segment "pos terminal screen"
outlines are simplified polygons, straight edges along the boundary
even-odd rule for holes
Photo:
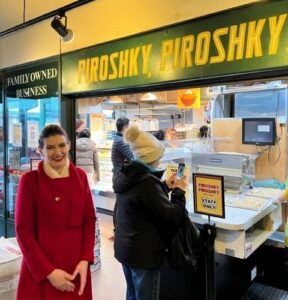
[[[242,142],[243,144],[266,145],[275,145],[276,135],[276,125],[275,118],[243,118],[242,121]]]

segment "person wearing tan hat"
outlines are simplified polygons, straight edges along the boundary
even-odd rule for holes
[[[135,126],[130,126],[126,131],[124,137],[129,144],[133,152],[135,159],[122,167],[121,174],[115,178],[114,187],[117,196],[118,208],[116,217],[117,221],[114,244],[115,257],[122,265],[127,285],[126,300],[136,299],[139,300],[155,300],[159,299],[160,282],[160,268],[164,259],[166,249],[177,230],[185,211],[185,190],[187,183],[185,178],[175,181],[175,175],[167,179],[164,183],[160,180],[164,172],[158,169],[159,162],[164,153],[164,147],[154,136],[141,130]],[[168,194],[171,190],[171,201]]]

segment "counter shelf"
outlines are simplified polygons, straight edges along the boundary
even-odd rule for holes
[[[225,205],[225,219],[213,217],[211,217],[211,222],[215,223],[217,229],[215,243],[215,251],[219,253],[243,259],[247,258],[277,230],[282,225],[282,213],[281,206],[273,204],[271,200],[267,205],[260,210],[255,210],[232,207]],[[208,217],[203,215],[195,214],[190,212],[189,214],[192,221],[196,223],[203,224],[208,222]]]

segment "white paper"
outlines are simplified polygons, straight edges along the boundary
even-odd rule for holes
[[[22,145],[22,124],[20,123],[13,123],[12,126],[13,145],[14,146],[16,146],[21,147]]]
[[[1,237],[0,240],[0,263],[6,262],[21,257],[22,255],[20,248],[13,243],[7,239],[3,237]]]
[[[37,148],[38,146],[39,127],[39,126],[37,122],[28,122],[27,125],[27,139],[28,147],[33,148]]]

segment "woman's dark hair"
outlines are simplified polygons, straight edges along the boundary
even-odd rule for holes
[[[157,131],[153,133],[153,136],[157,138],[157,139],[161,141],[165,139],[165,131],[160,129],[160,130]]]
[[[200,137],[207,137],[208,135],[208,131],[209,129],[207,125],[204,125],[199,128],[200,133]]]
[[[79,133],[78,138],[90,138],[91,136],[90,130],[87,128],[84,129]]]
[[[51,124],[44,127],[41,132],[38,139],[38,144],[40,148],[43,148],[44,144],[44,139],[49,137],[51,136],[60,135],[64,136],[68,144],[70,142],[69,138],[66,132],[61,126],[55,124]]]
[[[128,126],[129,124],[129,119],[125,117],[120,117],[122,118],[118,118],[116,122],[116,127],[118,132],[122,132],[123,128]]]

